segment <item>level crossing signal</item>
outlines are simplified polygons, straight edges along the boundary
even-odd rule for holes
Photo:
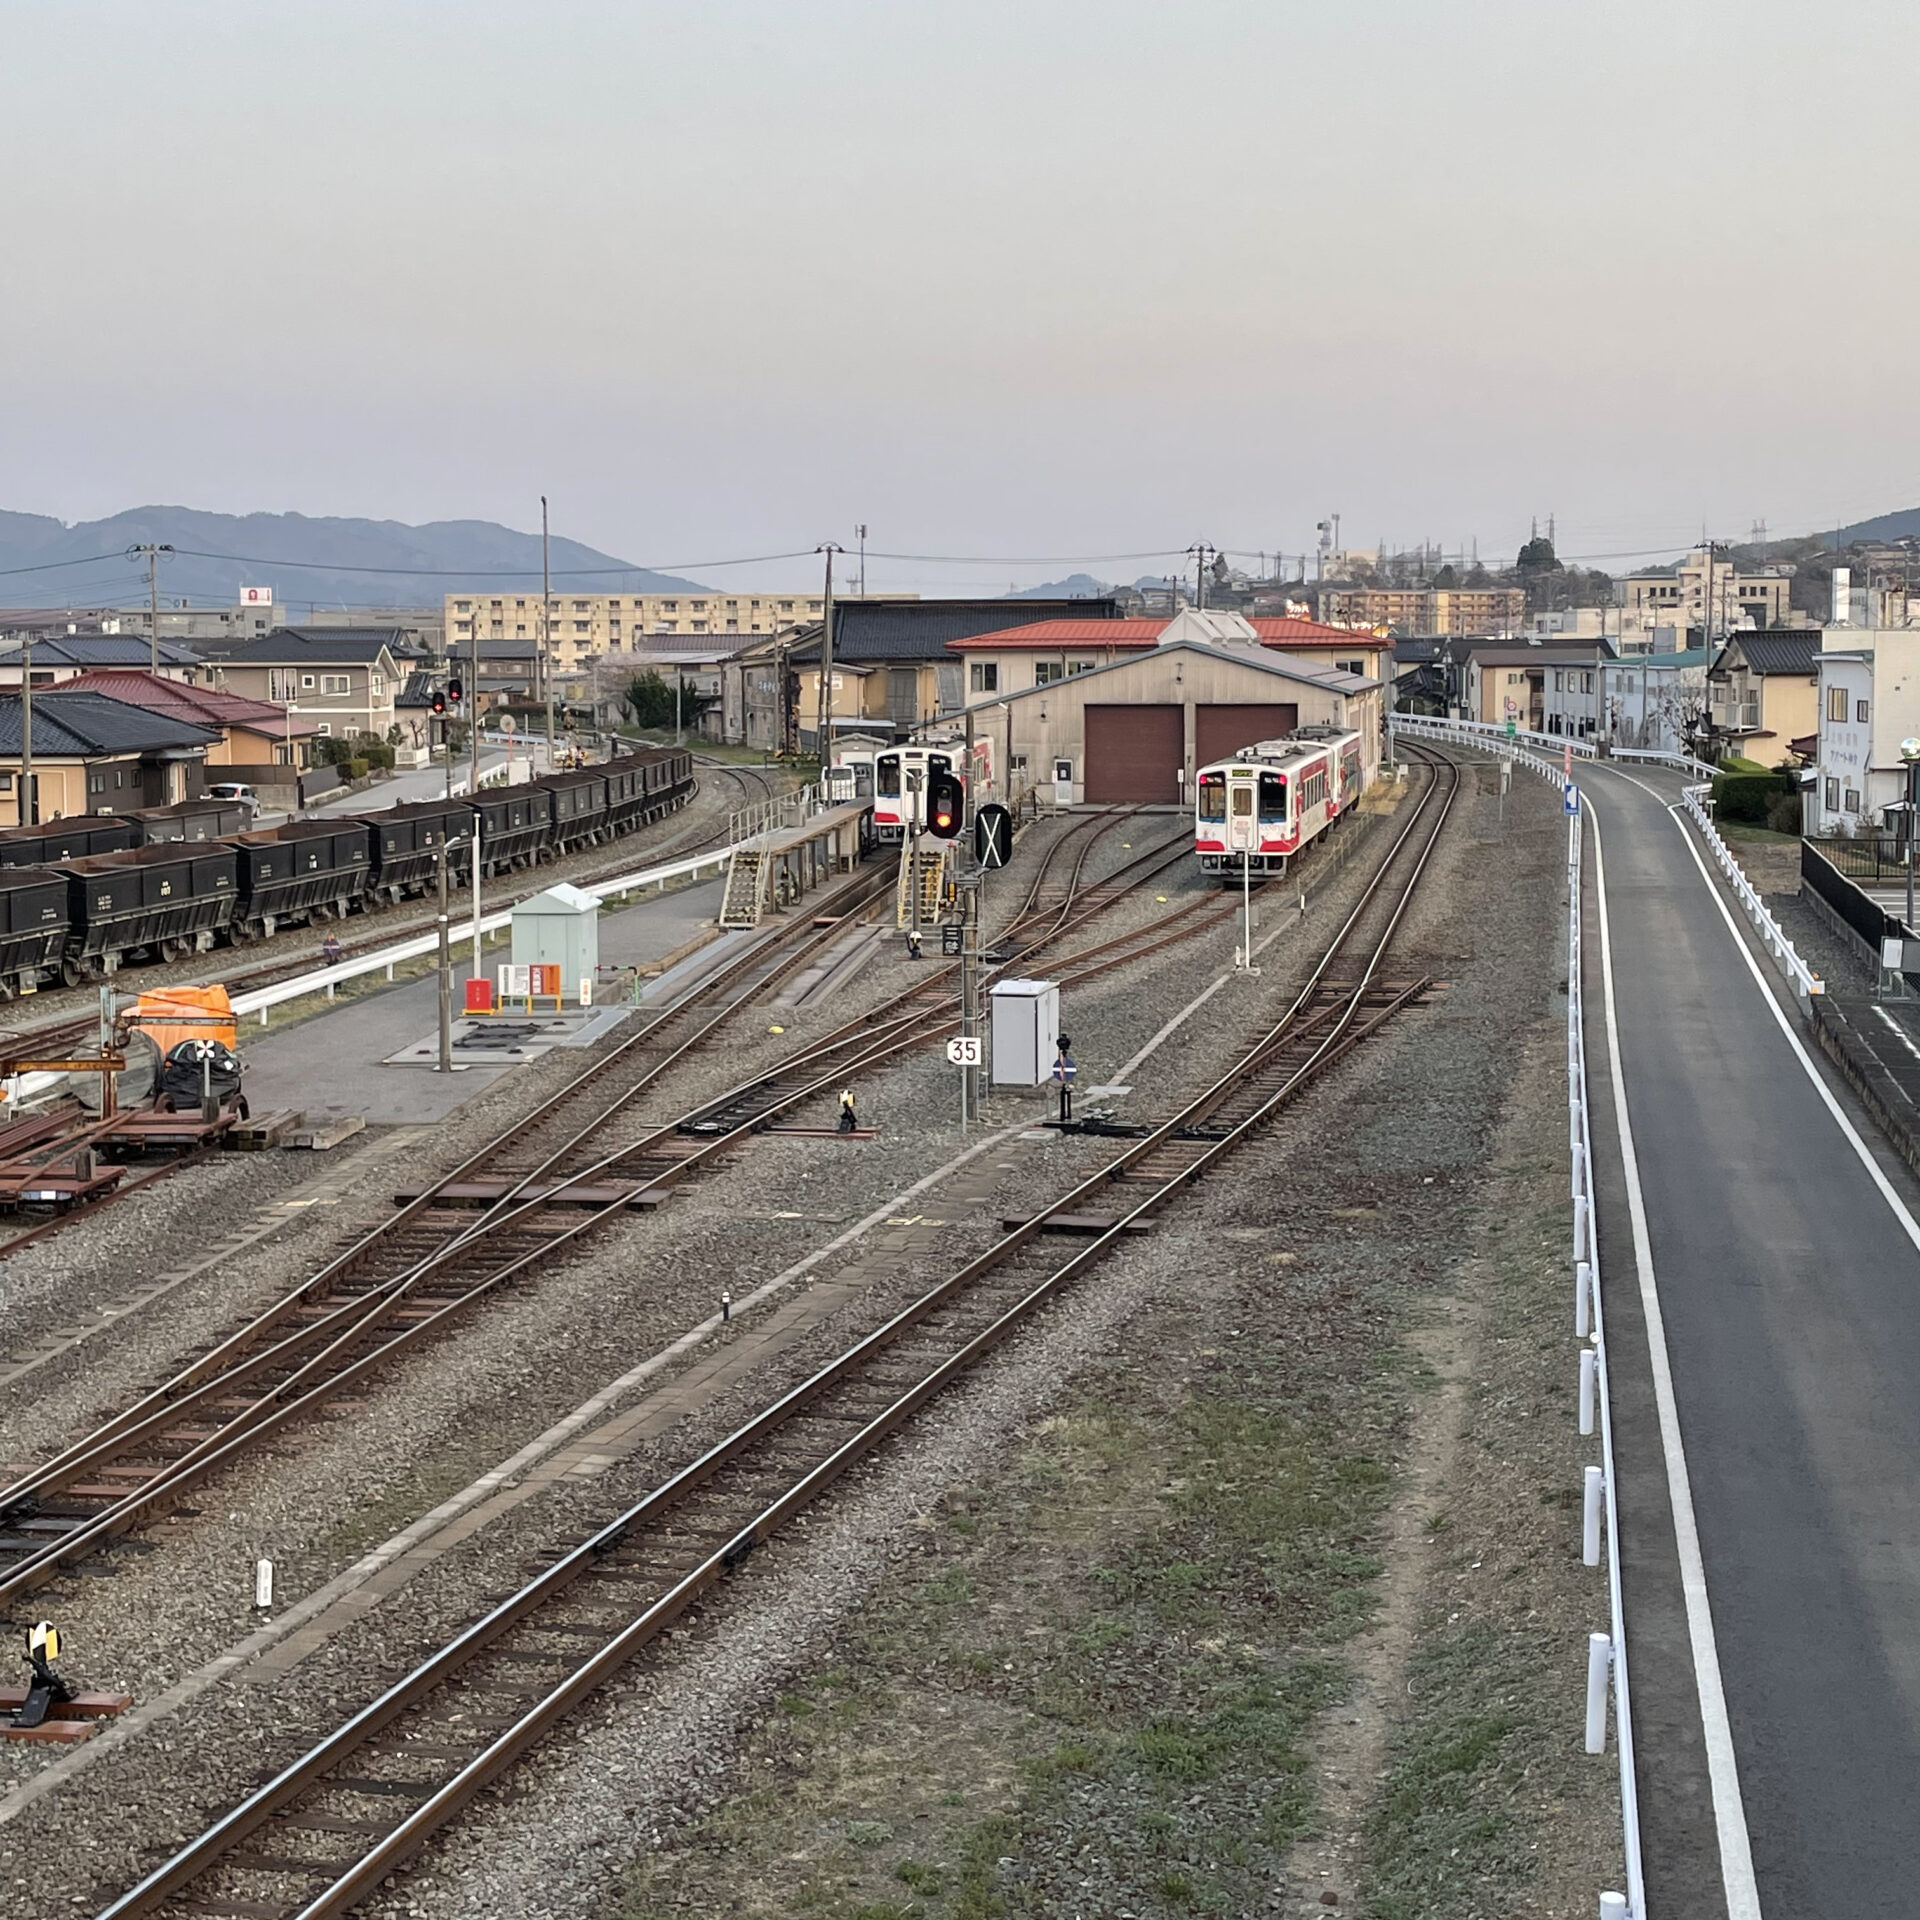
[[[430,703],[430,711],[437,716],[446,714],[448,703],[445,691],[436,687],[432,693]]]
[[[447,686],[447,701],[456,706],[462,702],[464,689],[462,680],[458,676],[450,677]]]
[[[974,838],[976,861],[983,868],[1002,868],[1010,861],[1013,843],[1013,823],[1011,814],[1005,806],[995,803],[987,803],[978,808],[975,819]]]
[[[947,771],[933,771],[928,778],[926,792],[926,815],[928,831],[936,837],[951,840],[959,834],[964,813],[964,785],[958,777]]]

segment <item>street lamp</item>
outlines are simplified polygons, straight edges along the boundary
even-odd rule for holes
[[[1906,899],[1905,930],[1909,935],[1913,934],[1915,919],[1915,878],[1914,855],[1916,786],[1920,779],[1920,738],[1908,737],[1900,742],[1899,751],[1906,768]]]

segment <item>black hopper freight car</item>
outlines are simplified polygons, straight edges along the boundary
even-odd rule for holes
[[[528,784],[530,793],[545,796],[551,812],[554,849],[560,853],[569,853],[608,837],[607,781],[603,770],[558,772]]]
[[[45,867],[8,867],[0,870],[0,1001],[34,989],[42,972],[60,967],[69,936],[68,882],[64,874]]]
[[[372,864],[372,837],[365,819],[291,821],[281,827],[240,834],[230,842],[237,857],[237,902],[228,932],[237,944],[270,937],[278,927],[303,921],[315,923],[342,917],[367,897]]]
[[[29,826],[0,830],[0,868],[54,866],[87,856],[127,849],[136,844],[134,830],[125,820],[115,816],[79,816]]]
[[[459,854],[472,833],[473,810],[464,800],[418,802],[359,817],[360,825],[369,830],[372,856],[371,897],[390,904],[437,887],[437,866],[443,844],[450,848],[449,883],[459,884],[466,870]]]
[[[536,864],[549,856],[552,845],[552,818],[546,796],[525,785],[511,789],[483,791],[471,808],[480,818],[482,870],[486,876]]]
[[[254,810],[232,800],[206,799],[123,813],[119,817],[128,823],[137,845],[225,840],[250,829]]]
[[[62,977],[69,986],[113,972],[144,948],[157,959],[176,960],[193,951],[207,951],[231,921],[237,901],[237,855],[230,846],[212,842],[159,844],[78,859],[66,865],[71,937],[61,960]]]

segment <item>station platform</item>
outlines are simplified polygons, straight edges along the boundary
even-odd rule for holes
[[[845,803],[827,808],[798,825],[773,829],[743,844],[735,851],[728,872],[719,921],[723,927],[741,929],[757,925],[763,913],[791,905],[830,877],[851,871],[860,858],[862,821],[869,810],[867,803]]]
[[[1839,995],[1809,1017],[1759,946],[1675,804],[1679,779],[1650,770],[1586,765],[1585,999],[1597,1210],[1615,1419],[1615,1475],[1649,1913],[1697,1916],[1905,1914],[1920,1868],[1910,1782],[1920,1770],[1920,1395],[1920,1182],[1889,1146],[1867,1104],[1920,1115],[1920,1008]]]

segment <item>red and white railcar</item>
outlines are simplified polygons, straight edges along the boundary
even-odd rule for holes
[[[1195,847],[1204,871],[1236,879],[1246,872],[1261,874],[1285,872],[1288,861],[1327,830],[1340,766],[1334,745],[1293,739],[1260,742],[1199,770],[1195,785]]]

